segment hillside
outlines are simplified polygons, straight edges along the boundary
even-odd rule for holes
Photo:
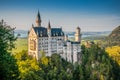
[[[108,45],[108,46],[119,45],[120,45],[120,26],[119,26],[115,28],[108,37],[107,39]]]
[[[120,26],[119,26],[113,30],[109,36],[109,37],[114,38],[119,38],[120,40]]]

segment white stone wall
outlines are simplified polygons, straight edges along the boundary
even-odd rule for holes
[[[67,61],[73,63],[77,62],[78,60],[78,53],[82,52],[81,51],[81,49],[80,44],[71,44],[71,42],[67,42],[66,50],[67,48],[66,53]],[[63,49],[64,51],[63,52],[65,53],[65,47]],[[63,57],[65,60],[65,55],[64,53],[64,57]]]
[[[71,42],[67,42],[67,61],[71,62],[72,64],[72,52],[73,50]]]
[[[67,46],[63,46],[63,52],[62,57],[63,59],[67,60]]]
[[[46,56],[50,56],[54,53],[58,53],[59,54],[63,52],[63,45],[62,47],[63,43],[62,40],[63,42],[63,37],[39,37],[38,44],[39,42],[38,47],[38,48],[39,53],[42,49],[46,54]]]
[[[38,44],[39,42],[38,46],[38,48],[39,46],[38,51],[40,55],[40,51],[44,51],[47,56],[48,54],[48,37],[39,37],[39,39]]]
[[[61,54],[60,55],[61,57],[68,61],[72,63],[74,63],[78,61],[78,52],[80,56],[82,54],[80,54],[81,50],[80,44],[75,44],[77,43],[73,44],[75,43],[72,44],[69,40],[69,42],[67,42],[67,46],[63,46],[64,38],[64,36],[60,36],[52,37],[50,35],[47,37],[37,37],[31,36],[33,37],[29,36],[28,37],[28,54],[30,55],[34,55],[32,56],[36,57],[37,61],[41,56],[40,50],[41,52],[41,50],[45,52],[46,56],[50,56],[55,53]],[[30,50],[30,40],[35,40],[36,44],[36,50]],[[80,59],[82,57],[79,57],[79,58]]]
[[[57,37],[51,37],[51,54],[56,53],[57,53]]]
[[[74,63],[78,61],[77,55],[79,51],[79,46],[81,45],[77,44],[73,44],[73,63]]]
[[[73,44],[73,63],[77,62],[77,44]]]

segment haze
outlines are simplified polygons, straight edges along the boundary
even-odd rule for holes
[[[40,11],[42,22],[42,26],[43,26],[47,27],[48,23],[49,19],[52,27],[62,27],[64,31],[74,31],[77,26],[81,27],[82,31],[111,31],[116,27],[120,25],[120,4],[119,6],[120,0],[58,0],[60,1],[56,0],[1,0],[0,3],[0,19],[4,19],[7,23],[8,24],[13,27],[16,27],[16,30],[29,30],[33,23],[35,26],[35,21],[38,10]]]

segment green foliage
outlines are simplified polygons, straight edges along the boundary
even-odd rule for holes
[[[109,80],[113,79],[118,80],[120,79],[119,75],[120,77],[120,74],[118,73],[116,73],[116,71],[120,71],[120,68],[118,64],[113,62],[116,62],[112,60],[107,54],[104,49],[99,48],[97,45],[91,45],[91,47],[89,48],[85,48],[85,46],[82,46],[82,54],[83,52],[82,57],[82,64],[80,66],[82,70],[81,70],[78,68],[79,69],[81,73],[80,74],[80,79],[82,79],[89,80],[87,79],[94,80],[104,79],[107,80],[105,79]]]
[[[48,58],[48,65],[42,64],[42,61],[39,62],[39,65],[44,73],[43,75],[43,79],[46,80],[59,80],[57,79],[62,80],[68,79],[66,80],[71,80],[73,76],[72,75],[72,71],[71,66],[73,69],[73,66],[69,63],[62,59],[61,58],[58,54],[54,54],[50,57],[46,57]]]
[[[16,54],[17,53],[21,52],[23,50],[27,50],[28,48],[27,44],[28,46],[27,38],[17,38],[17,40],[15,42],[15,47],[16,48],[12,49],[12,53]]]
[[[45,52],[41,50],[40,53],[41,57],[40,60],[41,64],[48,65],[48,58],[45,56]]]
[[[14,80],[18,79],[19,74],[18,67],[16,63],[16,61],[13,56],[9,55],[11,54],[6,52],[5,53],[1,53],[5,55],[1,55],[0,58],[0,79],[6,80],[10,79],[14,79]]]
[[[0,46],[1,44],[0,50],[3,51],[10,50],[14,47],[14,43],[13,43],[16,39],[14,36],[14,28],[12,28],[9,26],[5,24],[4,25],[4,21],[1,21],[0,24]]]
[[[50,57],[46,57],[44,52],[42,50],[41,53],[41,57],[39,61],[37,61],[33,58],[31,58],[27,55],[27,51],[23,51],[15,55],[16,60],[17,58],[17,63],[19,67],[20,74],[19,78],[22,80],[29,80],[27,79],[34,80],[105,80],[111,80],[116,79],[114,80],[119,80],[120,73],[117,72],[120,71],[120,69],[117,63],[110,58],[105,51],[96,45],[91,45],[91,47],[90,48],[86,48],[86,47],[82,45],[82,63],[80,64],[72,64],[68,62],[61,58],[61,56],[57,54],[54,54]]]
[[[29,80],[27,79],[33,80],[37,80],[41,79],[39,75],[37,75],[37,71],[38,73],[41,69],[38,65],[37,61],[35,60],[37,59],[31,58],[31,57],[27,55],[27,51],[25,50],[23,50],[23,51],[16,54],[15,55],[16,60],[17,58],[17,62],[19,69],[20,74],[19,78],[22,80]]]
[[[15,38],[13,32],[14,34],[14,28],[12,28],[4,23],[3,19],[0,23],[0,79],[5,80],[9,80],[7,79],[12,80],[14,80],[18,79],[19,73],[17,63],[16,65],[16,61],[14,57],[14,56],[11,55],[10,52],[11,49],[14,48],[14,41],[17,39]]]
[[[29,57],[26,50],[24,50],[18,53],[14,54],[16,59],[20,61],[25,60],[27,60]]]
[[[68,79],[66,80],[72,80],[73,76],[73,73],[72,75],[74,68],[73,70],[73,65],[67,62],[61,58],[58,54],[54,54],[50,57],[45,57],[44,54],[44,52],[41,52],[43,55],[40,59],[39,61],[35,61],[37,60],[33,58],[31,58],[27,55],[27,51],[23,51],[18,53],[15,55],[16,60],[17,58],[17,63],[19,68],[20,74],[19,78],[22,80],[29,80],[27,79],[34,80],[59,80],[57,79],[62,80]]]

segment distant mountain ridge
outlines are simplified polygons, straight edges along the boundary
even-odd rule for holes
[[[28,34],[28,31],[26,30],[15,30],[14,35],[17,36],[20,38],[26,38]],[[19,35],[20,36],[18,36],[18,35]]]
[[[116,37],[120,38],[120,26],[117,27],[113,30],[109,36],[110,37],[116,38]]]
[[[119,26],[115,28],[110,34],[107,39],[108,39],[109,46],[110,45],[120,45],[120,26]]]
[[[108,36],[111,32],[112,31],[107,31],[99,32],[101,31],[97,32],[81,32],[82,36],[81,35],[82,38],[86,37],[90,37],[101,36]],[[22,38],[27,37],[28,31],[26,30],[15,30],[15,35],[16,37],[19,33],[19,38]],[[64,32],[67,36],[68,34],[68,37],[74,37],[75,32]]]

